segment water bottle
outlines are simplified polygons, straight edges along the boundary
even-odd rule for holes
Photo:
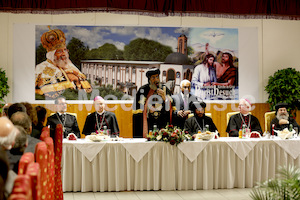
[[[107,126],[103,126],[103,134],[106,135],[107,135]]]
[[[246,126],[247,125],[243,124],[242,129],[242,138],[246,138]]]

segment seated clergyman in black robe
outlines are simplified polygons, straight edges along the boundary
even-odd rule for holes
[[[119,128],[117,120],[115,114],[111,112],[107,111],[104,110],[105,104],[105,102],[103,98],[99,96],[98,96],[94,98],[94,106],[96,111],[90,114],[86,117],[86,119],[82,134],[86,135],[90,135],[92,133],[98,133],[103,131],[105,126],[106,126],[107,130],[109,130],[109,134],[112,135],[118,136],[119,134]]]
[[[287,110],[289,106],[287,103],[279,103],[275,105],[276,113],[276,117],[271,121],[270,126],[271,126],[270,129],[272,132],[272,127],[274,124],[274,130],[277,130],[281,131],[286,128],[290,129],[290,125],[292,125],[294,129],[294,127],[298,127],[298,131],[299,130],[299,126],[296,121],[296,120],[290,117],[289,118],[289,114]],[[278,134],[274,131],[274,135],[276,135]]]
[[[246,125],[246,132],[251,132],[256,131],[262,134],[262,130],[258,119],[254,116],[249,113],[251,108],[251,105],[249,100],[247,99],[240,99],[239,106],[239,112],[241,112],[230,117],[227,127],[226,132],[230,134],[228,135],[231,137],[238,137],[239,135],[239,129],[242,129],[242,125]]]
[[[191,135],[197,134],[199,130],[203,133],[207,125],[209,126],[209,130],[210,132],[214,132],[218,130],[217,129],[211,117],[205,116],[205,110],[206,104],[203,102],[194,102],[191,107],[192,111],[194,111],[194,116],[186,120],[184,125],[184,129]]]

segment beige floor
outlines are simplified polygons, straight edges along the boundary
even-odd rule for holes
[[[86,193],[64,193],[64,200],[251,200],[250,195],[251,189],[221,189],[217,190],[203,190],[191,191],[193,190],[187,191],[151,191],[121,192],[102,192],[94,193],[90,192]]]

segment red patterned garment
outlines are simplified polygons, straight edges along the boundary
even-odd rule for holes
[[[34,154],[31,152],[27,152],[23,154],[21,158],[19,163],[18,174],[21,175],[26,173],[27,168],[29,164],[34,162]]]
[[[48,194],[47,199],[54,199],[54,195],[55,181],[55,171],[54,154],[54,148],[53,139],[51,137],[47,137],[45,140],[46,146],[47,144],[48,156],[48,190]]]
[[[46,199],[47,195],[48,188],[47,183],[47,176],[48,170],[47,172],[48,164],[48,155],[47,146],[45,142],[40,142],[36,145],[35,154],[36,162],[39,163],[40,167],[41,175],[40,173],[41,191],[41,199]]]
[[[58,124],[56,127],[55,133],[54,150],[55,159],[54,157],[55,168],[55,186],[54,199],[58,200],[62,200],[63,198],[62,183],[61,172],[61,168],[62,150],[63,130],[63,128],[62,124]]]
[[[40,183],[41,185],[40,178],[40,167],[39,163],[30,163],[27,168],[26,175],[28,175],[29,176],[31,180],[32,194],[32,199],[35,200],[40,200],[41,194],[41,188]]]

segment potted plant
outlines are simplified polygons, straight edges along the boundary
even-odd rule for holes
[[[4,96],[5,98],[9,92],[9,87],[7,81],[8,79],[6,75],[5,70],[2,70],[0,67],[0,113],[2,113],[2,108],[5,104]]]
[[[250,196],[253,200],[269,200],[278,199],[282,200],[284,199],[289,200],[300,199],[300,169],[294,166],[290,166],[286,167],[279,167],[278,172],[275,179],[271,179],[264,182],[260,183],[251,191]]]
[[[285,68],[287,69],[282,69],[275,72],[273,76],[269,76],[269,78],[267,86],[265,87],[265,91],[267,91],[269,95],[267,102],[269,103],[270,107],[271,110],[275,110],[275,105],[280,102],[284,102],[289,104],[290,106],[291,107],[287,110],[291,112],[294,117],[296,116],[296,111],[300,109],[300,89],[299,91],[300,85],[300,72],[293,68]]]

